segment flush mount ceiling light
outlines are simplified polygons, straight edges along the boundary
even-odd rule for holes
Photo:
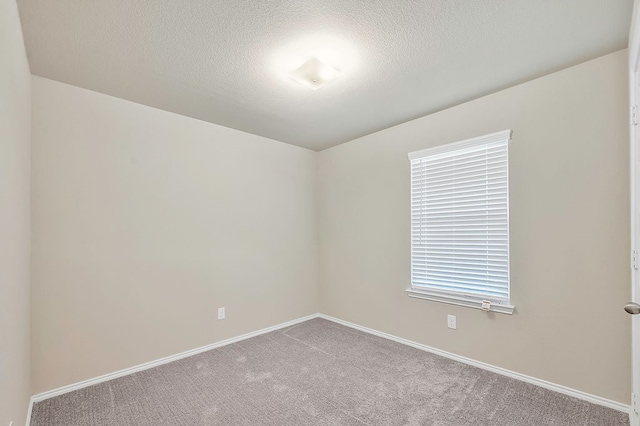
[[[333,80],[338,77],[340,71],[333,67],[321,61],[315,57],[311,57],[298,68],[290,72],[290,77],[299,83],[313,90],[317,90],[325,84]]]
[[[358,67],[359,56],[355,45],[349,39],[327,34],[318,34],[299,38],[275,48],[270,56],[270,67],[274,78],[280,81],[286,90],[295,89],[299,87],[294,81],[315,91],[322,86],[340,76],[340,80],[353,76]]]

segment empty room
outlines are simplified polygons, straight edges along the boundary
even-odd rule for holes
[[[640,426],[640,133],[635,105],[640,105],[640,6],[633,0],[326,0],[229,0],[0,0],[0,426],[268,425],[273,426],[483,425]]]

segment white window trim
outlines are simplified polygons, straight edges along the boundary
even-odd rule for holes
[[[473,295],[468,296],[461,293],[456,293],[440,292],[430,289],[419,289],[411,286],[405,291],[409,297],[473,308],[480,309],[487,311],[502,313],[512,315],[516,307],[509,303],[487,299]],[[418,151],[412,152],[408,154],[409,160],[430,156],[465,148],[471,146],[481,143],[489,143],[501,141],[506,139],[510,141],[512,134],[511,129],[498,132],[449,144],[442,145]],[[487,300],[491,301],[489,309],[483,308],[483,303]],[[509,213],[507,209],[507,218],[509,217]]]
[[[406,290],[408,296],[414,298],[427,300],[473,308],[482,309],[482,303],[485,299],[474,297],[466,297],[462,295],[458,295],[445,293],[439,293],[434,291],[417,289],[410,287]],[[489,309],[489,311],[512,315],[515,309],[515,306],[507,304],[503,304],[492,301]]]

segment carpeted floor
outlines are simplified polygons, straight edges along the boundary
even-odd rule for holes
[[[323,319],[315,319],[141,372],[69,393],[38,403],[33,407],[32,426],[124,425],[261,425],[284,426],[323,425],[420,425],[443,426],[486,425],[589,425],[598,426],[629,425],[626,414],[569,397],[348,328]]]

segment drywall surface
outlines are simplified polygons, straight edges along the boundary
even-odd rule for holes
[[[0,300],[0,425],[8,425],[11,420],[15,425],[24,424],[31,392],[30,359],[30,197],[31,105],[31,77],[26,57],[19,18],[15,0],[0,0]]]
[[[533,78],[626,47],[634,0],[485,0],[481,1],[423,0],[383,1],[328,0],[322,1],[268,1],[140,0],[134,1],[20,0],[20,10],[25,30],[25,38],[34,74],[159,108],[309,148],[319,150]],[[339,77],[315,93],[289,78],[289,73],[313,56],[340,70]]]
[[[630,298],[628,120],[626,51],[620,51],[565,70],[320,152],[319,169],[321,312],[339,318],[497,366],[627,404],[630,400],[630,319],[621,308]],[[410,283],[410,205],[409,152],[507,129],[514,130],[510,148],[510,248],[512,301],[517,310],[512,316],[412,298],[404,294]],[[457,330],[447,329],[447,314],[457,315]]]
[[[41,392],[143,363],[318,312],[316,189],[317,153],[311,151],[34,76],[33,81],[33,359],[34,393]],[[217,321],[217,307],[226,307],[226,320]]]

